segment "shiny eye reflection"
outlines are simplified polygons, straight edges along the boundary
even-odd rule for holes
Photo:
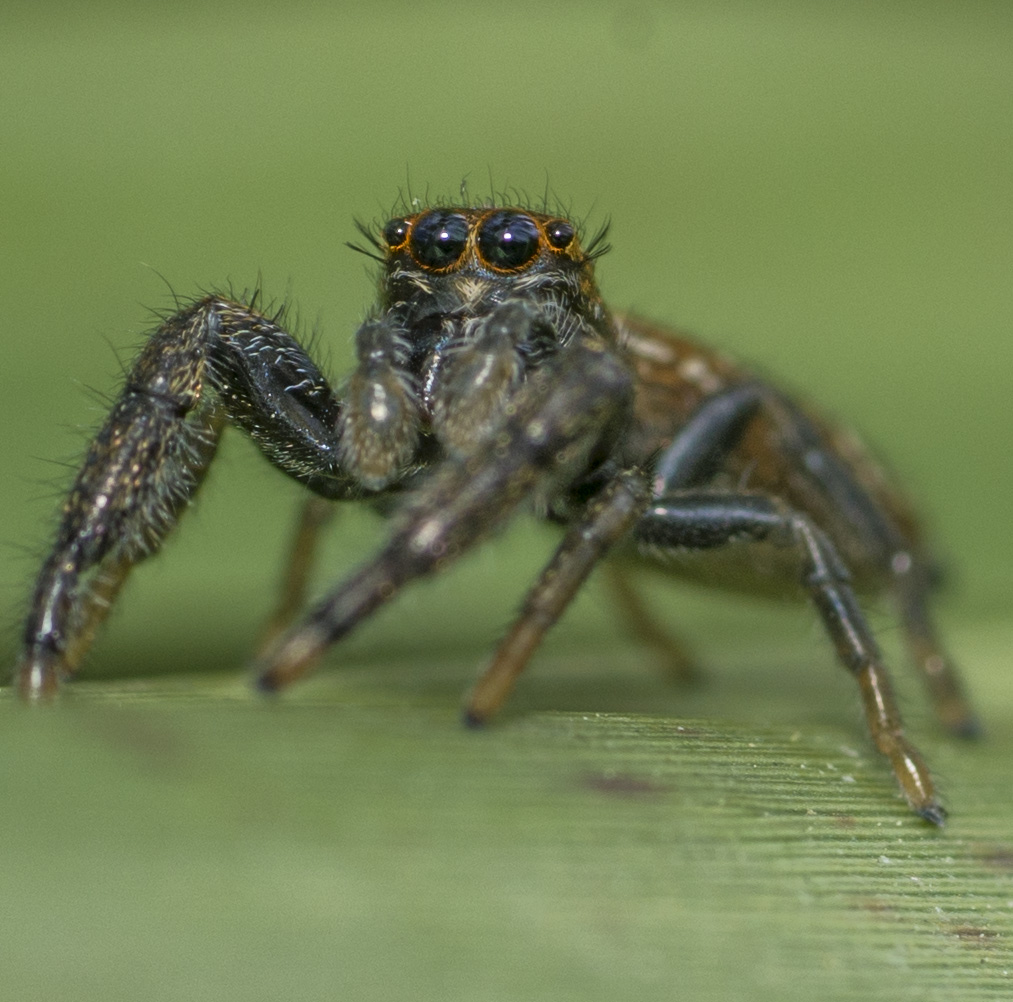
[[[550,245],[557,250],[564,250],[569,246],[575,235],[575,231],[573,225],[566,220],[559,219],[549,222],[546,226],[547,239]]]
[[[382,234],[383,239],[390,249],[395,249],[403,245],[407,237],[409,226],[408,220],[403,218],[396,218],[391,220],[383,227]]]
[[[441,210],[436,210],[426,213],[417,219],[412,229],[410,240],[412,255],[421,266],[439,270],[451,267],[461,256],[466,246],[469,229],[467,219],[462,215]]]
[[[540,234],[537,226],[530,216],[512,211],[500,211],[489,216],[482,224],[478,234],[478,249],[484,261],[493,268],[501,270],[513,270],[523,267],[538,254]]]

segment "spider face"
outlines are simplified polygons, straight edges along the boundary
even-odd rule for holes
[[[458,272],[475,275],[506,275],[551,268],[562,255],[579,266],[587,263],[572,223],[562,218],[515,209],[478,210],[474,209],[431,209],[421,213],[390,220],[381,231],[388,255],[392,258],[406,254],[421,270],[431,274]]]
[[[421,335],[435,316],[465,319],[482,315],[509,298],[518,297],[560,316],[571,313],[599,326],[605,314],[594,280],[593,264],[603,251],[604,230],[593,237],[587,249],[582,247],[575,226],[565,218],[518,209],[437,208],[387,221],[375,243],[383,260],[377,306],[384,311],[393,311],[403,327]]]
[[[380,268],[377,302],[355,336],[357,364],[336,390],[297,341],[253,302],[208,295],[166,318],[139,355],[104,426],[93,441],[65,504],[55,545],[40,571],[25,627],[18,685],[28,699],[50,695],[78,665],[131,568],[158,547],[201,482],[226,422],[245,431],[274,466],[312,491],[297,535],[283,598],[258,658],[259,687],[276,691],[308,671],[326,649],[412,581],[438,571],[500,527],[525,505],[563,527],[563,536],[467,703],[466,720],[483,723],[498,709],[544,634],[613,546],[627,555],[615,571],[615,603],[675,670],[689,662],[649,618],[623,577],[634,558],[658,560],[683,574],[702,569],[711,581],[770,594],[800,584],[815,605],[841,662],[856,678],[875,745],[886,756],[912,808],[933,823],[944,819],[927,766],[905,738],[882,659],[851,582],[887,592],[898,604],[906,638],[943,721],[956,733],[972,733],[975,722],[954,670],[934,635],[928,608],[931,564],[910,507],[846,434],[697,340],[606,310],[594,281],[594,263],[604,250],[603,231],[583,245],[571,221],[517,207],[435,207],[389,220],[371,240]],[[303,601],[309,559],[325,507],[366,498],[392,519],[386,545],[291,628]]]
[[[375,246],[383,253],[377,314],[357,335],[358,367],[350,380],[340,424],[341,463],[370,492],[388,489],[445,453],[463,454],[496,429],[510,398],[531,372],[576,337],[610,337],[608,317],[594,282],[593,263],[602,234],[592,240],[590,251],[583,250],[574,225],[564,218],[520,209],[434,208],[413,215],[394,217],[383,226]]]

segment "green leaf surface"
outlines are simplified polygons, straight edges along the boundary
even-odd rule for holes
[[[240,676],[78,684],[58,706],[26,708],[9,699],[0,704],[3,810],[0,833],[9,863],[0,877],[6,924],[2,981],[8,998],[289,999],[935,999],[1009,998],[1013,923],[1013,821],[1007,764],[1013,749],[1013,694],[1008,683],[985,709],[990,738],[972,745],[918,734],[941,778],[953,819],[940,831],[910,815],[849,707],[829,726],[812,719],[834,711],[831,690],[814,706],[781,707],[804,725],[774,725],[738,700],[748,658],[686,697],[707,716],[650,715],[651,698],[679,699],[635,657],[596,654],[549,659],[525,682],[530,708],[478,733],[461,728],[440,663],[349,665],[269,702],[252,694]],[[978,674],[994,668],[1012,638],[1005,628],[961,633],[961,647]],[[539,702],[595,706],[595,712],[539,710]],[[782,650],[787,672],[806,672],[805,658]],[[620,709],[631,693],[646,706],[639,715]]]

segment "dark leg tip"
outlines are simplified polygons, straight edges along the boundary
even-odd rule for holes
[[[966,740],[976,740],[982,738],[984,734],[984,729],[979,719],[975,716],[971,716],[956,722],[950,728],[951,732],[957,737]]]
[[[462,714],[462,722],[465,727],[471,730],[481,730],[485,728],[487,720],[472,709],[465,709]]]
[[[259,693],[270,696],[277,694],[281,689],[274,677],[268,672],[262,672],[254,675],[253,686]]]
[[[918,809],[916,811],[922,818],[938,827],[943,827],[947,817],[947,813],[941,805],[934,803]]]

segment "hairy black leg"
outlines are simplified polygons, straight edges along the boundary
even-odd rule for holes
[[[301,507],[298,521],[289,548],[287,561],[281,582],[277,604],[262,633],[257,650],[258,656],[269,650],[281,634],[290,627],[305,605],[306,596],[321,534],[336,512],[335,503],[317,496],[311,496]]]
[[[633,573],[617,561],[607,561],[604,568],[606,581],[614,604],[633,635],[655,653],[659,665],[665,673],[682,684],[691,684],[700,681],[702,673],[695,656],[678,638],[671,635],[657,620],[632,580]]]
[[[573,343],[532,375],[515,396],[510,416],[496,434],[469,456],[448,458],[418,490],[408,507],[399,514],[387,545],[373,559],[331,593],[257,665],[258,684],[269,692],[283,687],[307,672],[328,645],[344,636],[407,583],[443,567],[502,524],[522,502],[540,489],[550,491],[582,474],[599,447],[607,449],[627,419],[632,401],[632,376],[598,341]]]
[[[104,614],[103,589],[112,597],[132,565],[156,548],[199,482],[215,450],[220,424],[215,403],[202,395],[206,355],[206,320],[192,313],[164,324],[143,349],[106,423],[89,447],[85,461],[63,506],[56,542],[40,573],[25,626],[23,655],[17,673],[22,695],[32,698],[51,694],[80,661],[85,643]],[[115,588],[104,588],[103,564],[115,566]]]
[[[801,566],[801,581],[820,614],[823,624],[833,641],[840,661],[857,678],[869,727],[875,746],[889,761],[906,798],[916,813],[936,824],[942,824],[946,814],[937,800],[930,772],[916,749],[904,737],[901,719],[880,651],[854,594],[848,574],[829,538],[804,515],[782,509],[773,501],[763,496],[722,494],[693,491],[656,501],[634,528],[635,538],[650,556],[658,557],[680,548],[705,549],[742,541],[762,541],[797,551]]]
[[[18,686],[27,699],[49,695],[78,665],[114,597],[135,563],[156,551],[199,486],[215,451],[223,423],[227,418],[246,429],[275,466],[323,494],[340,497],[352,487],[338,467],[335,425],[339,408],[324,379],[296,342],[271,319],[242,304],[209,296],[167,319],[148,340],[127,376],[126,385],[91,445],[62,510],[56,541],[39,574],[24,631],[24,648],[18,668]]]
[[[827,499],[829,509],[860,539],[868,560],[882,569],[898,604],[911,657],[924,678],[938,718],[952,733],[971,738],[980,732],[979,722],[967,697],[957,669],[939,644],[928,608],[927,569],[914,553],[887,511],[871,497],[842,459],[829,448],[824,434],[801,409],[773,389],[757,382],[728,388],[705,399],[656,463],[654,484],[655,496],[703,485],[727,453],[736,446],[751,420],[759,414],[776,425],[781,446],[815,489]]]
[[[678,489],[701,485],[709,479],[727,453],[737,445],[745,429],[764,401],[770,397],[770,391],[760,384],[746,383],[720,391],[704,399],[668,447],[660,456],[655,464],[654,493],[656,498]]]
[[[730,450],[737,444],[747,426],[771,392],[760,383],[745,383],[722,390],[704,400],[655,463],[653,489],[655,496],[706,482]],[[668,672],[683,681],[690,681],[699,676],[694,658],[659,626],[634,588],[626,573],[617,564],[608,564],[607,581],[617,606],[638,637],[654,649]]]
[[[500,708],[547,631],[557,621],[595,566],[611,545],[627,533],[647,505],[650,495],[640,475],[625,474],[612,481],[588,502],[582,517],[570,526],[555,553],[528,594],[518,617],[469,696],[464,718],[469,725],[481,725]]]
[[[203,316],[207,332],[207,377],[229,421],[248,433],[265,457],[277,468],[321,496],[334,499],[352,498],[362,494],[358,483],[343,466],[338,428],[342,407],[319,369],[298,343],[275,320],[241,304],[209,297],[192,308]]]
[[[821,433],[798,408],[779,398],[776,405],[784,415],[784,447],[797,457],[799,465],[830,500],[835,511],[858,531],[873,560],[886,572],[899,610],[911,656],[923,677],[938,718],[952,733],[965,737],[975,737],[980,731],[977,717],[966,695],[958,670],[939,644],[928,607],[930,569],[911,547],[887,512],[868,495],[842,460],[828,449]]]

